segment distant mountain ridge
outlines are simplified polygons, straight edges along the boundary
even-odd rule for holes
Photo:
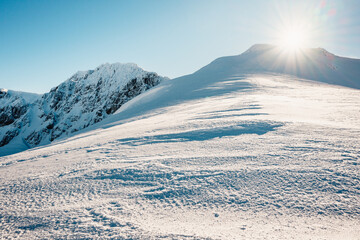
[[[18,92],[2,89],[0,91],[0,156],[9,154],[43,144],[47,144],[58,138],[80,130],[100,121],[112,114],[126,102],[145,91],[157,85],[166,78],[160,76],[153,72],[146,72],[135,64],[124,64],[116,63],[114,64],[104,64],[93,70],[78,72],[70,78],[53,89],[49,92],[42,95]],[[7,144],[14,145],[8,147]]]
[[[312,48],[300,49],[296,51],[287,50],[278,46],[266,44],[256,44],[240,55],[223,57],[217,59],[208,65],[197,71],[200,73],[204,71],[218,71],[238,73],[264,73],[269,72],[287,74],[311,80],[353,88],[360,89],[360,60],[356,59],[341,57],[335,55],[322,48]]]

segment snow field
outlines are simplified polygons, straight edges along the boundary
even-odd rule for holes
[[[172,87],[177,88],[183,84],[172,80],[163,84],[147,93],[127,103],[126,108],[103,122],[101,126],[47,146],[0,158],[0,235],[4,238],[30,239],[34,238],[77,239],[247,239],[359,239],[360,233],[360,179],[359,175],[360,97],[357,90],[306,81],[283,75],[247,75],[206,82],[197,81],[191,94],[168,98],[172,93]]]

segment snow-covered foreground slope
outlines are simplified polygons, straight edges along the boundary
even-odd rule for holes
[[[165,82],[128,102],[113,115],[74,137],[14,155],[0,158],[0,234],[3,238],[108,239],[331,239],[360,239],[360,178],[359,174],[360,154],[360,94],[359,90],[313,82],[285,75],[273,74],[258,74],[242,75],[232,71],[215,73],[201,71],[194,74]]]

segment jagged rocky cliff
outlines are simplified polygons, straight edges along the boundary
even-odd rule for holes
[[[45,94],[41,95],[17,92],[3,89],[0,90],[0,156],[50,142],[62,136],[65,136],[85,128],[102,120],[119,109],[122,105],[136,96],[155,86],[165,79],[152,72],[147,72],[140,68],[135,64],[104,64],[93,70],[78,72],[69,79]],[[10,144],[15,145],[10,150],[6,148]]]

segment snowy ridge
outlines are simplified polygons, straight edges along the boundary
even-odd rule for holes
[[[17,91],[1,88],[0,91],[0,97],[1,105],[10,104],[11,100],[11,97],[21,99],[26,103],[30,103],[35,101],[42,96],[40,94],[30,93],[25,92]],[[5,101],[10,101],[7,103],[5,103]]]
[[[243,53],[239,55],[219,58],[199,71],[223,71],[237,73],[265,73],[269,72],[274,73],[288,74],[307,79],[354,88],[360,89],[360,60],[341,57],[335,55],[322,48],[313,48],[301,49],[294,53],[273,45],[263,44],[256,44]]]
[[[18,92],[1,90],[0,95],[0,106],[2,107],[0,117],[0,156],[14,152],[16,148],[21,150],[43,144],[49,143],[55,139],[78,131],[102,120],[113,113],[129,100],[156,85],[166,78],[160,77],[155,73],[147,72],[140,68],[135,64],[104,64],[93,70],[78,72],[70,78],[44,95],[34,95]],[[5,146],[13,141],[13,146]]]

